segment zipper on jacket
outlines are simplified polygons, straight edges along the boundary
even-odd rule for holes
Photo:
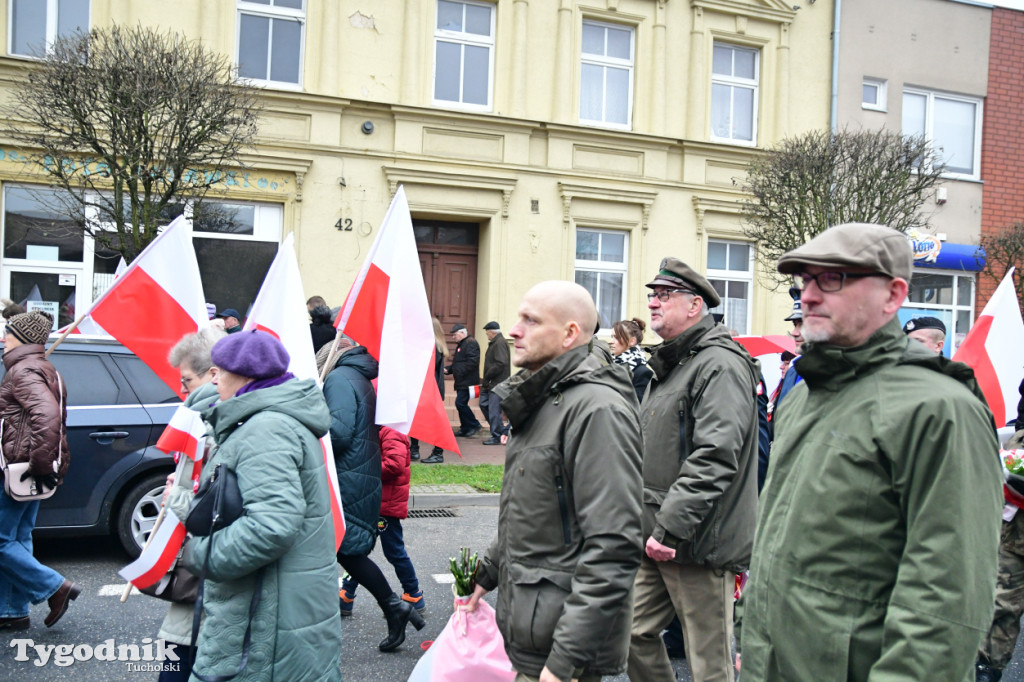
[[[565,545],[571,545],[571,536],[568,509],[567,497],[563,480],[562,473],[556,472],[555,478],[556,490],[559,506],[561,518],[564,541]]]

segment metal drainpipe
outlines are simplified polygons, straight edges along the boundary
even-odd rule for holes
[[[839,49],[840,43],[840,32],[842,0],[834,0],[834,10],[833,41],[831,97],[830,108],[830,126],[832,133],[836,133],[838,124],[837,118],[838,102]]]

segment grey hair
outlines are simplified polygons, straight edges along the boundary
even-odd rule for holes
[[[212,366],[211,350],[218,340],[226,336],[226,331],[210,326],[184,336],[173,346],[168,355],[168,361],[172,367],[179,368],[183,365],[198,375],[206,373]]]

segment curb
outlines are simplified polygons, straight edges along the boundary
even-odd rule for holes
[[[409,498],[409,509],[429,509],[460,506],[484,506],[497,507],[499,503],[500,493],[449,494],[411,494]]]

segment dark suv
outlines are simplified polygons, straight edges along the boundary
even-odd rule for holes
[[[70,336],[49,357],[63,377],[67,390],[67,432],[71,461],[67,476],[53,497],[41,503],[36,528],[38,536],[115,534],[131,556],[138,555],[158,515],[165,478],[174,468],[173,458],[153,447],[181,400],[130,350],[110,339],[93,339]]]

